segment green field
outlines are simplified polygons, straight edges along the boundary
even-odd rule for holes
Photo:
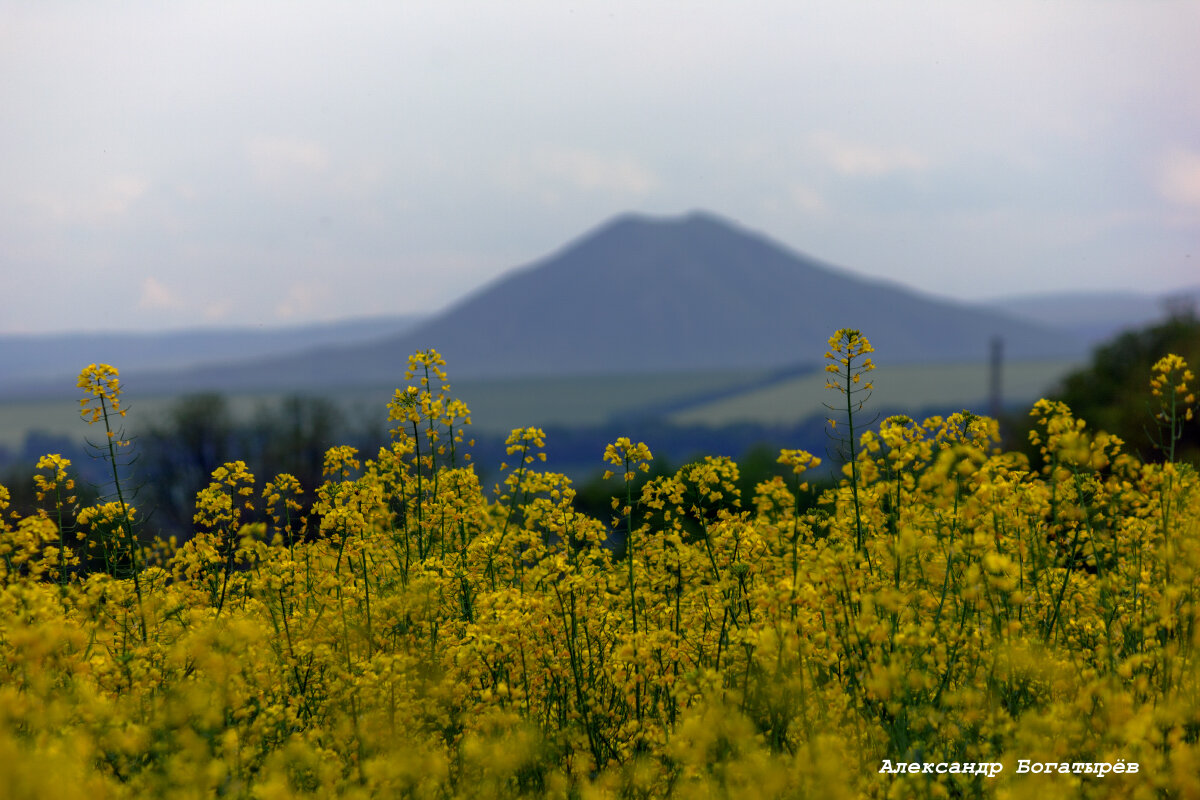
[[[464,400],[472,411],[474,428],[484,433],[505,433],[520,426],[583,426],[599,424],[615,416],[638,415],[642,409],[704,396],[762,380],[764,371],[726,370],[699,372],[462,381],[451,380],[451,395]],[[62,398],[45,400],[0,402],[0,447],[19,448],[28,432],[39,431],[54,435],[84,438],[89,432],[78,414],[78,401]],[[386,407],[395,387],[348,387],[315,395],[335,402],[351,423],[386,419]],[[179,396],[138,397],[136,383],[126,385],[129,433],[137,434],[137,428],[163,416]],[[278,404],[284,395],[277,393],[229,395],[231,410],[236,420],[249,420],[258,409]]]
[[[665,418],[676,424],[717,426],[736,423],[793,424],[820,412],[829,395],[821,371],[769,383],[769,373],[759,370],[727,370],[699,372],[464,381],[451,381],[451,395],[462,398],[472,410],[474,428],[482,433],[502,433],[527,425],[572,427],[598,425],[614,418],[648,416],[666,409]],[[873,375],[876,390],[869,404],[876,408],[918,411],[932,406],[980,406],[988,393],[987,367],[981,364],[881,366]],[[83,439],[89,432],[73,399],[0,402],[0,447],[18,448],[31,430]],[[1070,361],[1016,362],[1005,366],[1003,395],[1006,402],[1032,402],[1078,363]],[[356,387],[320,394],[338,405],[351,423],[382,420],[392,387]],[[135,384],[127,386],[129,434],[163,416],[178,396],[138,397]],[[230,395],[229,400],[235,419],[248,420],[261,408],[278,404],[281,393]]]
[[[981,364],[901,365],[880,367],[870,375],[875,387],[869,402],[872,408],[916,412],[931,407],[979,407],[986,404],[989,390],[988,366]],[[825,388],[826,375],[819,372],[713,402],[694,406],[670,415],[669,420],[675,424],[717,426],[745,422],[767,424],[792,424],[824,411],[823,403],[830,402],[831,392]],[[1005,364],[1002,381],[1002,399],[1006,403],[1035,401],[1071,370],[1080,366],[1076,361],[1040,361]]]
[[[21,446],[27,434],[35,431],[51,435],[76,438],[81,441],[88,436],[95,438],[95,433],[80,416],[78,400],[56,398],[36,401],[0,401],[0,447],[16,448]],[[132,392],[128,397],[126,422],[128,435],[138,435],[140,426],[151,423],[163,417],[173,404],[179,400],[179,396],[168,395],[139,398]],[[278,403],[282,396],[278,394],[229,395],[230,409],[238,420],[248,420],[259,407]]]

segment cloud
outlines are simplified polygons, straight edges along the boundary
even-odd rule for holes
[[[852,176],[875,177],[901,171],[919,171],[929,166],[929,158],[907,147],[895,146],[881,146],[849,141],[827,133],[812,136],[811,144],[825,162],[839,173]]]
[[[208,303],[203,309],[203,315],[206,320],[211,322],[222,321],[228,318],[233,308],[234,304],[232,298],[224,298],[219,300]]]
[[[152,276],[147,276],[142,283],[138,307],[144,310],[172,310],[182,308],[184,304],[180,298],[162,282]]]
[[[150,181],[139,177],[130,175],[120,175],[111,179],[103,189],[97,204],[97,212],[106,217],[124,216],[135,202],[145,195],[150,187]]]
[[[246,144],[246,154],[254,180],[261,186],[276,189],[286,189],[302,181],[325,172],[329,165],[329,157],[326,149],[318,143],[309,140],[277,137],[260,136],[252,139]]]
[[[91,187],[69,190],[36,192],[31,198],[32,205],[59,223],[90,225],[107,225],[127,216],[136,202],[146,194],[152,185],[150,181],[138,176],[127,174],[118,174],[103,180]]]
[[[1161,159],[1157,177],[1157,187],[1162,197],[1173,203],[1200,208],[1200,153],[1179,148],[1174,148]]]
[[[552,147],[539,149],[524,157],[511,160],[503,168],[503,179],[511,186],[555,195],[558,189],[566,188],[587,192],[606,192],[629,196],[643,196],[659,185],[659,179],[649,168],[626,154],[607,154],[585,149]]]
[[[814,190],[802,184],[795,184],[790,187],[790,196],[795,207],[809,214],[818,214],[827,210],[827,205],[823,196]]]
[[[331,296],[331,291],[329,287],[310,283],[296,283],[291,285],[275,307],[276,317],[281,320],[289,320],[321,317],[322,299]]]

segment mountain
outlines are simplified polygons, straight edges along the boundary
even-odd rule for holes
[[[347,345],[400,334],[418,324],[423,317],[417,315],[394,315],[279,328],[213,328],[154,333],[125,332],[115,333],[17,334],[0,335],[0,396],[36,392],[39,387],[72,387],[81,369],[92,362],[116,364],[124,374],[135,372],[188,370],[202,365],[273,357],[323,346]]]
[[[884,357],[894,362],[984,359],[991,336],[1003,335],[1012,356],[1038,356],[1073,349],[1074,344],[1047,342],[1045,330],[990,312],[924,296],[895,285],[867,280],[828,266],[708,214],[697,213],[679,219],[619,218],[545,261],[512,274],[403,338],[415,345],[437,346],[463,374],[530,372],[539,373],[646,371],[724,367],[769,367],[819,360],[834,329],[859,326]]]
[[[839,327],[860,327],[888,363],[979,361],[987,358],[991,337],[1003,337],[1007,358],[1043,358],[1080,355],[1084,347],[1068,335],[989,309],[923,295],[898,285],[866,279],[792,251],[760,235],[704,212],[675,218],[620,216],[543,260],[506,275],[414,329],[373,343],[320,348],[299,354],[172,375],[144,376],[144,382],[177,389],[205,387],[232,389],[302,388],[399,383],[407,356],[418,349],[436,348],[446,357],[452,378],[576,375],[781,367],[820,361],[830,335]]]
[[[1193,288],[1161,295],[1132,292],[1071,292],[1018,295],[989,301],[986,305],[995,310],[1039,324],[1065,331],[1091,345],[1097,345],[1128,329],[1144,327],[1160,321],[1174,311],[1195,310],[1200,306],[1200,285]]]

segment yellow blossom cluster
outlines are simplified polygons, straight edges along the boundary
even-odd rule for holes
[[[800,478],[820,461],[804,451],[783,450],[778,459],[790,472],[741,497],[737,463],[712,456],[632,486],[652,457],[648,446],[622,437],[601,459],[625,476],[613,527],[579,512],[570,480],[543,467],[546,433],[534,427],[515,430],[506,445],[514,463],[491,494],[455,446],[468,419],[465,407],[448,398],[441,357],[429,350],[410,361],[417,384],[396,393],[393,441],[372,458],[345,446],[327,452],[323,484],[304,488],[289,474],[261,483],[241,461],[220,466],[197,498],[195,535],[160,561],[121,553],[133,576],[63,567],[61,518],[53,509],[0,525],[0,788],[12,797],[170,798],[659,798],[1200,797],[1200,478],[1187,463],[1142,464],[1115,438],[1091,431],[1060,404],[1038,403],[1034,436],[1045,467],[999,449],[995,421],[965,413],[919,421],[895,416],[860,434],[848,478],[807,504]],[[1139,770],[1104,775],[1019,773],[1019,761],[1138,764]],[[128,523],[135,511],[108,503],[80,512],[80,534]],[[996,777],[953,769],[880,775],[882,763],[1002,764]],[[70,489],[69,462],[49,459],[38,487],[48,504]],[[843,330],[831,345],[852,372],[870,344]],[[301,517],[304,492],[313,493],[312,521]]]
[[[1184,360],[1176,354],[1169,354],[1158,361],[1153,368],[1153,376],[1151,380],[1151,394],[1162,401],[1165,410],[1159,412],[1159,419],[1164,419],[1172,407],[1181,411],[1185,419],[1190,421],[1193,417],[1193,408],[1196,402],[1195,396],[1189,385],[1194,380],[1194,376]]]
[[[825,354],[826,361],[825,371],[835,376],[841,382],[849,381],[853,385],[860,384],[863,374],[874,370],[875,366],[869,355],[875,349],[859,329],[839,329],[828,341],[829,349]],[[842,389],[838,382],[828,378],[826,388]],[[869,390],[874,387],[867,382],[862,388]]]
[[[121,406],[119,374],[116,368],[107,364],[92,364],[82,370],[77,382],[77,387],[84,391],[84,397],[80,398],[81,416],[91,424],[101,420],[107,413],[114,413],[124,417],[127,411]]]

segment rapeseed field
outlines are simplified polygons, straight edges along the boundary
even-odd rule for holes
[[[536,427],[512,431],[497,486],[483,487],[470,458],[470,411],[452,396],[437,352],[417,352],[389,407],[392,443],[372,455],[337,446],[327,452],[322,486],[302,486],[290,475],[254,476],[238,461],[218,468],[196,500],[194,537],[182,543],[152,542],[123,470],[132,447],[119,428],[126,409],[117,370],[94,364],[81,374],[82,410],[113,479],[101,504],[76,511],[71,463],[50,454],[38,466],[39,513],[14,517],[0,494],[0,798],[651,798],[1200,797],[1200,487],[1194,468],[1174,461],[1174,445],[1196,406],[1189,366],[1168,354],[1146,378],[1147,420],[1163,459],[1145,463],[1057,402],[1041,401],[1032,410],[1039,463],[1000,448],[996,421],[964,413],[921,420],[893,416],[868,426],[872,347],[861,331],[841,330],[829,340],[830,453],[780,452],[789,473],[739,497],[737,463],[712,456],[650,481],[635,480],[652,459],[650,445],[621,438],[599,454],[614,489],[611,519],[579,513],[570,481],[544,469],[546,435]],[[816,496],[805,477],[831,458],[841,471],[841,484]]]

